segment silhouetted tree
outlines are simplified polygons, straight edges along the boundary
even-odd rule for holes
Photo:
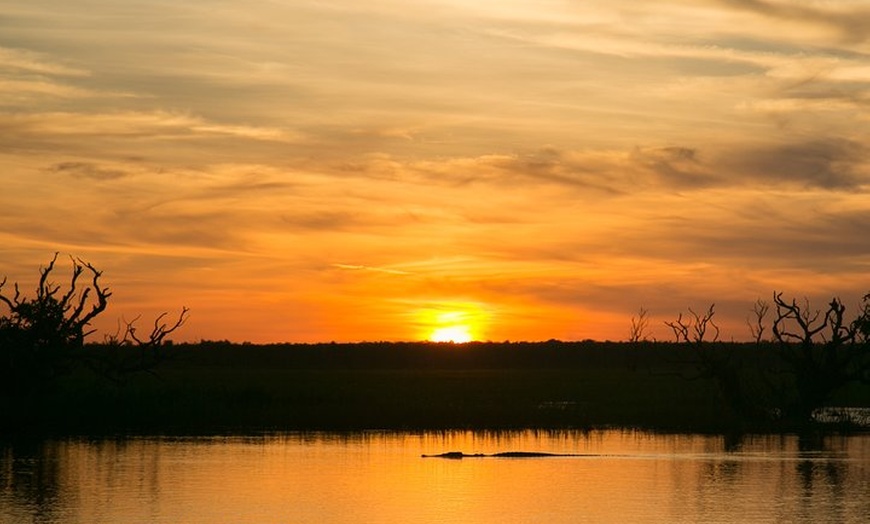
[[[635,343],[647,341],[649,336],[649,317],[648,312],[645,308],[641,307],[637,316],[632,316],[628,342]]]
[[[709,330],[713,329],[713,337],[711,342],[717,342],[720,332],[720,330],[713,320],[715,304],[711,304],[707,311],[700,315],[690,308],[688,308],[689,314],[684,318],[682,311],[674,322],[665,321],[664,324],[671,328],[675,336],[676,342],[683,342],[701,346],[704,342]]]
[[[41,269],[35,298],[23,297],[17,283],[14,287],[14,293],[10,296],[3,292],[6,278],[0,283],[0,300],[8,309],[8,314],[0,318],[0,351],[2,358],[0,365],[0,380],[7,393],[24,393],[44,388],[60,375],[68,373],[77,362],[84,345],[84,338],[91,332],[86,330],[93,319],[105,310],[111,293],[99,283],[102,273],[89,264],[73,259],[73,271],[68,289],[61,293],[61,287],[48,280],[58,259],[56,253],[48,266]],[[91,282],[80,291],[81,279],[86,270]]]
[[[789,301],[782,298],[782,293],[774,293],[775,316],[772,326],[772,333],[787,373],[793,376],[794,396],[785,408],[785,416],[798,422],[810,420],[814,410],[826,405],[837,390],[852,382],[870,383],[870,294],[864,296],[861,310],[851,322],[845,317],[846,307],[839,298],[833,298],[824,312],[812,309],[807,300],[802,305],[793,299]]]
[[[769,303],[761,299],[757,299],[753,306],[751,316],[747,318],[747,324],[749,327],[751,335],[756,344],[759,345],[763,342],[766,329],[766,318],[770,310],[770,306]]]
[[[105,310],[112,294],[101,282],[102,273],[90,264],[71,257],[73,268],[68,287],[64,289],[50,280],[58,257],[57,253],[47,266],[41,268],[35,298],[23,296],[17,282],[11,294],[5,292],[6,277],[0,283],[0,301],[8,310],[0,319],[0,393],[15,397],[37,396],[52,388],[58,378],[70,372],[77,366],[85,365],[110,378],[116,378],[125,373],[148,369],[161,360],[160,348],[166,336],[182,325],[188,312],[185,307],[174,325],[163,324],[165,314],[158,317],[153,330],[147,338],[137,336],[133,323],[127,323],[124,337],[110,341],[108,351],[100,355],[86,350],[84,340],[93,331],[90,327],[92,321]],[[132,345],[138,346],[139,358],[134,362],[128,358],[118,359],[111,350]]]
[[[163,347],[167,345],[166,337],[182,326],[186,320],[189,310],[186,306],[172,324],[168,323],[167,319],[168,313],[164,312],[156,318],[150,331],[145,335],[138,334],[135,324],[139,317],[129,322],[125,322],[122,335],[120,329],[114,334],[105,337],[104,342],[101,346],[102,353],[97,357],[88,359],[88,365],[102,376],[116,383],[122,382],[125,377],[132,373],[139,372],[145,372],[152,373],[155,368],[168,357]]]
[[[734,354],[734,347],[719,343],[720,329],[713,319],[715,315],[715,304],[711,304],[705,312],[699,314],[689,307],[687,316],[680,313],[675,321],[664,322],[673,332],[677,343],[683,344],[689,348],[691,356],[681,365],[692,365],[693,374],[681,373],[682,378],[690,380],[704,379],[713,381],[717,387],[721,400],[740,422],[757,422],[766,418],[764,405],[757,396],[756,388],[750,381],[750,374],[739,357]]]

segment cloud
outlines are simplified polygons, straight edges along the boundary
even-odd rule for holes
[[[292,229],[327,232],[333,232],[353,230],[363,225],[371,225],[371,223],[360,217],[358,213],[354,213],[346,211],[337,211],[324,210],[320,211],[314,211],[290,213],[286,212],[282,213],[281,220]]]
[[[97,95],[94,90],[69,84],[70,80],[90,76],[88,71],[53,62],[49,56],[24,49],[0,47],[0,95],[3,95],[0,106],[19,110],[24,105],[31,105],[48,98],[67,99],[79,99]]]
[[[623,226],[594,236],[589,244],[565,248],[570,252],[612,253],[613,258],[668,261],[685,264],[705,263],[733,271],[739,279],[781,270],[798,270],[847,277],[854,272],[866,271],[870,260],[870,240],[861,232],[870,212],[863,195],[849,192],[831,193],[824,190],[791,190],[736,187],[696,193],[688,197],[662,196],[657,204],[641,200],[637,202],[638,211],[627,216]]]
[[[77,87],[63,84],[46,80],[8,80],[0,79],[0,93],[4,94],[8,97],[16,97],[19,102],[23,99],[32,99],[39,96],[48,96],[60,98],[81,98],[97,96],[95,92]],[[9,99],[4,103],[0,103],[8,107],[11,105]]]
[[[342,270],[359,271],[363,271],[396,275],[409,275],[409,272],[389,268],[366,266],[365,265],[343,264],[337,263],[332,266]]]
[[[832,191],[852,191],[870,187],[870,164],[867,160],[868,147],[862,142],[846,138],[815,139],[762,144],[741,141],[700,146],[635,147],[629,150],[570,150],[548,146],[520,153],[426,160],[409,160],[384,154],[372,155],[332,167],[336,176],[355,175],[377,180],[459,187],[472,186],[510,187],[559,186],[570,188],[577,193],[596,194],[611,197],[641,192],[686,191],[718,188],[759,186],[772,188],[821,189]]]
[[[203,118],[184,113],[159,111],[143,112],[128,112],[109,113],[84,113],[62,112],[1,115],[0,124],[11,132],[32,134],[42,136],[48,135],[81,136],[110,136],[145,137],[152,139],[194,138],[198,137],[205,138],[224,135],[255,140],[276,141],[292,141],[295,137],[278,128],[226,124],[211,122]]]
[[[862,143],[850,140],[834,138],[830,139],[816,139],[800,142],[762,147],[749,147],[731,151],[720,159],[723,167],[737,178],[747,183],[770,185],[783,185],[839,191],[847,191],[870,187],[870,164],[867,160],[868,146]]]
[[[303,147],[298,133],[268,126],[243,126],[230,123],[221,123],[183,113],[162,111],[93,113],[85,112],[52,112],[46,113],[0,112],[0,132],[5,138],[4,149],[7,154],[18,154],[50,161],[56,163],[85,161],[97,164],[114,163],[121,159],[136,157],[145,158],[155,170],[168,169],[184,170],[211,165],[235,163],[262,163],[265,157],[269,164],[281,164],[276,159],[280,154],[291,155],[290,147]]]
[[[870,8],[859,4],[853,7],[835,3],[828,4],[834,7],[815,7],[822,4],[810,5],[789,1],[749,0],[718,0],[723,4],[739,8],[773,18],[796,21],[808,25],[824,25],[836,30],[845,41],[858,42],[865,42],[870,34]]]
[[[499,169],[521,179],[525,178],[527,183],[540,182],[561,184],[613,194],[620,193],[624,182],[614,175],[614,164],[619,164],[619,158],[611,156],[609,152],[567,151],[549,146],[528,152],[500,159],[493,164]]]
[[[631,153],[630,158],[635,164],[644,168],[655,175],[658,183],[666,187],[685,189],[695,189],[720,184],[721,180],[710,173],[710,168],[698,160],[698,149],[676,146],[657,148],[637,148]]]
[[[4,47],[0,47],[0,72],[22,72],[42,75],[82,77],[87,76],[90,74],[87,70],[77,68],[54,62],[47,55],[29,50]]]
[[[64,162],[53,165],[49,168],[51,171],[65,173],[77,178],[87,178],[97,180],[116,180],[130,175],[130,172],[119,169],[110,169],[101,167],[96,164],[88,162]]]
[[[350,174],[374,179],[416,184],[427,184],[460,188],[491,185],[505,187],[527,187],[538,183],[561,185],[613,194],[621,192],[626,183],[617,172],[627,162],[628,154],[614,151],[580,151],[564,150],[549,146],[512,154],[488,154],[467,157],[459,156],[435,159],[408,159],[383,153],[366,155],[360,158],[328,166],[334,174],[346,176]]]

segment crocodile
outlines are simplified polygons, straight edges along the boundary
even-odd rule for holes
[[[475,458],[527,458],[550,457],[587,457],[596,455],[582,454],[572,454],[558,453],[538,452],[516,451],[501,452],[489,454],[480,453],[468,454],[458,451],[453,451],[437,454],[422,454],[422,458],[439,458],[452,459]]]

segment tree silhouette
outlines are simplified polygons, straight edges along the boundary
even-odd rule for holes
[[[138,334],[135,324],[139,317],[125,323],[122,335],[120,327],[118,332],[105,338],[102,348],[103,352],[97,357],[92,357],[87,360],[88,365],[101,376],[115,383],[122,383],[125,377],[136,372],[147,372],[152,373],[155,368],[168,357],[163,347],[169,343],[165,338],[183,325],[187,318],[190,309],[184,307],[174,323],[170,324],[166,321],[168,313],[164,312],[156,318],[150,331],[146,336]]]
[[[634,344],[647,341],[649,337],[649,325],[650,319],[648,310],[642,307],[641,306],[637,316],[632,316],[629,334],[628,342]]]
[[[839,298],[833,298],[824,312],[812,309],[807,300],[802,305],[793,299],[789,301],[782,298],[782,293],[774,293],[775,316],[772,326],[772,333],[787,372],[793,376],[794,397],[786,408],[785,416],[800,420],[808,420],[817,408],[825,406],[835,392],[850,383],[859,381],[870,385],[870,294],[864,296],[861,310],[852,321],[846,319],[846,307]]]
[[[66,289],[50,280],[59,254],[55,254],[48,266],[41,268],[35,296],[31,298],[23,296],[17,282],[11,294],[3,292],[8,279],[0,280],[0,301],[9,311],[0,317],[0,393],[17,398],[38,396],[49,391],[60,377],[83,365],[97,371],[104,376],[115,379],[126,373],[148,369],[160,362],[160,349],[166,336],[184,323],[188,311],[185,307],[174,325],[164,323],[165,314],[158,317],[148,338],[138,336],[133,323],[127,323],[124,337],[107,340],[108,350],[99,354],[85,349],[85,338],[92,333],[91,322],[105,310],[112,293],[101,282],[102,273],[90,264],[72,257],[72,275]],[[120,349],[135,345],[138,351],[136,360],[126,355],[119,357]]]
[[[2,292],[7,280],[0,281],[0,301],[6,305],[9,311],[7,315],[0,317],[0,351],[2,358],[0,365],[0,380],[7,393],[19,394],[42,390],[59,376],[69,372],[79,360],[91,321],[105,310],[111,293],[99,283],[102,273],[89,264],[73,259],[72,276],[67,290],[61,295],[61,286],[55,284],[49,280],[57,259],[57,253],[48,265],[41,269],[35,298],[22,297],[18,284],[14,284],[14,293],[10,296]],[[79,291],[81,280],[87,270],[91,282]]]
[[[753,306],[751,316],[747,318],[747,322],[752,338],[759,347],[764,340],[764,334],[766,330],[765,322],[770,309],[770,304],[764,300],[760,299],[757,299]]]
[[[734,353],[732,347],[719,342],[720,329],[713,319],[715,315],[715,304],[711,304],[705,312],[699,313],[690,308],[685,316],[681,312],[675,321],[664,322],[673,332],[676,342],[684,345],[691,350],[691,357],[683,364],[689,364],[694,370],[693,374],[681,373],[682,378],[691,380],[704,379],[713,381],[725,406],[741,421],[762,419],[763,408],[760,399],[754,397],[747,381],[747,371],[740,359]]]
[[[852,320],[847,319],[846,307],[839,298],[832,298],[826,310],[814,310],[807,301],[786,300],[781,293],[775,291],[772,305],[762,300],[757,300],[747,321],[757,351],[736,351],[737,345],[718,344],[719,329],[713,320],[715,312],[713,305],[702,315],[689,308],[689,314],[665,323],[673,332],[676,342],[690,349],[689,358],[684,362],[694,373],[679,372],[680,377],[688,379],[709,379],[715,383],[726,406],[741,419],[750,422],[763,422],[778,419],[791,427],[798,427],[811,423],[818,408],[829,407],[837,392],[852,383],[870,384],[870,294],[864,296],[861,308]],[[769,325],[771,336],[766,342],[764,335]],[[773,319],[767,320],[771,312]]]

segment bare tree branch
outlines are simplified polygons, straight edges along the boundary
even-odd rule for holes
[[[678,318],[672,322],[665,321],[664,323],[673,331],[676,341],[685,343],[702,344],[705,340],[709,329],[713,328],[714,332],[711,342],[717,342],[721,331],[712,319],[715,314],[715,304],[711,304],[706,312],[702,315],[697,313],[692,309],[688,308],[691,318],[684,320],[683,313],[679,313]]]
[[[758,299],[753,306],[751,318],[747,318],[747,324],[749,327],[751,335],[758,346],[763,340],[763,338],[766,327],[765,322],[766,317],[770,309],[770,304],[761,299]]]
[[[648,340],[649,317],[648,312],[645,308],[641,307],[636,317],[632,316],[628,342],[635,343]]]
[[[72,271],[68,286],[61,294],[61,286],[54,284],[51,279],[58,257],[56,252],[48,265],[40,268],[35,298],[23,297],[16,283],[14,296],[10,297],[2,291],[7,281],[5,276],[0,284],[0,302],[9,308],[8,315],[0,316],[0,349],[3,353],[0,363],[0,387],[3,391],[26,395],[32,392],[46,389],[44,385],[79,365],[90,367],[102,375],[117,381],[127,373],[138,371],[149,371],[164,358],[162,349],[167,337],[183,325],[190,311],[185,307],[175,322],[168,322],[166,312],[157,317],[148,337],[137,337],[134,323],[127,323],[124,337],[107,337],[106,351],[86,349],[84,339],[94,331],[88,329],[94,319],[106,310],[111,293],[101,282],[102,273],[89,263],[71,257]],[[90,273],[90,282],[84,286],[81,279],[86,273]],[[128,358],[133,350],[139,350],[134,360]]]

